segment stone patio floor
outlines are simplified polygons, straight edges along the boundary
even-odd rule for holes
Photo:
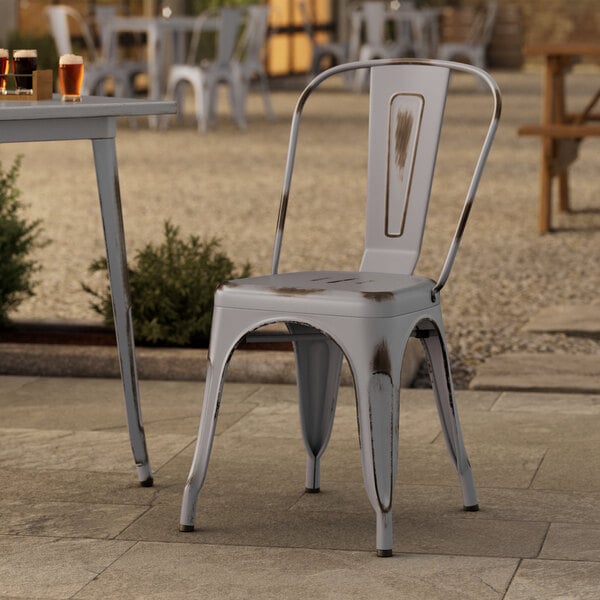
[[[299,433],[295,386],[228,382],[225,388],[218,431],[205,488],[200,498],[196,532],[178,533],[179,502],[192,455],[203,390],[203,382],[142,380],[143,416],[156,479],[153,489],[138,486],[125,427],[120,380],[100,379],[0,376],[0,487],[0,598],[93,598],[368,599],[385,596],[413,600],[498,600],[598,599],[600,583],[600,395],[460,390],[458,397],[464,434],[478,486],[481,510],[477,513],[462,512],[460,491],[441,436],[431,390],[402,389],[398,480],[394,501],[394,558],[375,557],[375,518],[363,489],[352,387],[342,387],[332,439],[322,464],[322,494],[304,494],[304,451]]]

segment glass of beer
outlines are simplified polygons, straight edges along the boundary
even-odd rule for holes
[[[0,94],[6,94],[6,77],[9,71],[9,53],[8,49],[0,48]]]
[[[13,72],[15,76],[16,86],[16,92],[22,94],[33,94],[33,89],[32,74],[37,68],[37,50],[32,49],[13,50]]]
[[[63,102],[81,102],[81,94],[84,72],[84,66],[82,56],[71,54],[60,55],[59,64],[59,80]]]

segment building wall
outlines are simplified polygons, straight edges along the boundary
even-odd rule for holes
[[[598,41],[600,29],[600,0],[498,0],[499,6],[498,18],[489,50],[489,63],[491,67],[508,68],[520,68],[524,61],[520,50],[523,45],[552,42],[577,41]],[[12,28],[12,23],[16,22],[22,31],[38,34],[47,31],[47,24],[42,8],[53,0],[0,0],[0,43],[3,38],[3,29]],[[421,3],[450,8],[444,8],[441,26],[442,36],[456,34],[456,16],[451,24],[449,15],[457,12],[471,14],[475,7],[483,5],[486,0],[421,0]],[[338,32],[343,37],[347,30],[345,24],[348,14],[349,0],[310,0],[310,4],[332,15],[336,22]],[[307,40],[297,34],[295,57],[300,57],[310,51]],[[142,12],[144,5],[153,0],[128,0],[129,5],[135,6],[135,12]],[[88,4],[87,0],[61,0],[85,11]],[[288,3],[294,0],[268,0],[274,5]],[[121,0],[95,0],[100,3],[117,3]],[[293,23],[301,22],[298,13],[294,11]],[[303,63],[295,66],[293,70],[303,67]],[[15,13],[17,4],[21,8]],[[468,25],[469,18],[463,20]],[[302,61],[298,58],[294,62]]]
[[[523,45],[577,41],[598,42],[600,30],[600,4],[598,0],[498,0],[499,13],[489,53],[490,65],[498,67],[519,67],[522,63],[519,48]],[[481,5],[483,0],[460,0],[460,6],[468,10]]]

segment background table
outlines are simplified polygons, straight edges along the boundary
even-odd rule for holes
[[[142,422],[128,280],[127,264],[122,215],[115,140],[117,128],[116,118],[120,116],[133,116],[171,114],[176,112],[175,103],[92,97],[83,97],[81,103],[62,104],[59,95],[54,95],[52,100],[25,102],[0,101],[0,142],[19,142],[73,140],[88,139],[92,141],[95,167],[105,241],[119,357],[124,392],[127,423],[139,480],[144,487],[153,484],[152,471],[148,456]],[[63,176],[78,180],[71,174],[66,172]],[[52,181],[48,181],[48,188],[52,190]],[[56,173],[55,177],[61,177],[62,173]]]
[[[584,57],[600,58],[600,44],[590,43],[563,43],[524,47],[524,56],[542,56],[545,62],[542,101],[542,117],[540,125],[524,125],[517,130],[520,135],[540,135],[542,140],[539,211],[539,232],[544,233],[551,229],[552,179],[557,176],[559,187],[559,209],[565,211],[569,211],[569,194],[568,167],[577,157],[579,143],[584,137],[600,135],[599,115],[592,112],[600,96],[600,90],[595,94],[585,108],[577,113],[567,113],[566,76],[574,64]]]
[[[178,16],[169,18],[159,17],[116,17],[106,22],[103,32],[102,47],[108,48],[119,33],[146,33],[149,88],[148,98],[152,100],[159,100],[164,92],[164,73],[171,62],[185,62],[187,46],[184,34],[193,32],[199,24],[199,17],[187,16]],[[217,31],[220,23],[219,18],[211,18],[202,20],[202,30]],[[173,37],[173,45],[169,48],[168,39],[169,34]]]

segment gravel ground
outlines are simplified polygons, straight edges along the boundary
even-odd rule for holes
[[[446,324],[457,387],[466,387],[480,362],[494,354],[510,351],[600,353],[598,341],[520,332],[522,325],[540,308],[564,303],[599,304],[600,254],[599,139],[584,140],[573,173],[571,191],[574,212],[556,217],[557,232],[543,236],[536,234],[540,140],[516,136],[518,125],[540,120],[540,72],[495,73],[504,97],[503,118],[455,267],[443,294]],[[250,98],[248,131],[237,131],[223,109],[216,131],[199,135],[189,114],[188,123],[161,131],[149,130],[144,120],[135,129],[123,121],[117,139],[127,247],[130,258],[148,241],[161,241],[165,219],[180,227],[181,233],[220,238],[225,250],[235,262],[251,261],[254,274],[268,273],[289,129],[289,118],[298,92],[280,89],[271,93],[278,120],[272,124],[264,120],[259,97]],[[362,247],[366,154],[366,96],[349,93],[332,84],[306,108],[280,270],[324,268],[353,270],[359,265]],[[0,146],[0,160],[6,169],[18,153],[23,155],[22,171],[18,181],[29,218],[41,219],[50,245],[36,255],[42,266],[35,297],[23,303],[13,316],[20,319],[69,320],[95,320],[87,294],[81,290],[81,281],[92,283],[87,271],[89,263],[104,252],[90,142],[16,144]],[[486,99],[464,80],[455,81],[448,103],[448,128],[443,137],[431,202],[429,222],[418,273],[437,276],[464,197],[476,148],[470,134],[478,132],[487,118]],[[570,107],[583,107],[597,84],[597,71],[590,77],[589,67],[569,76]]]

